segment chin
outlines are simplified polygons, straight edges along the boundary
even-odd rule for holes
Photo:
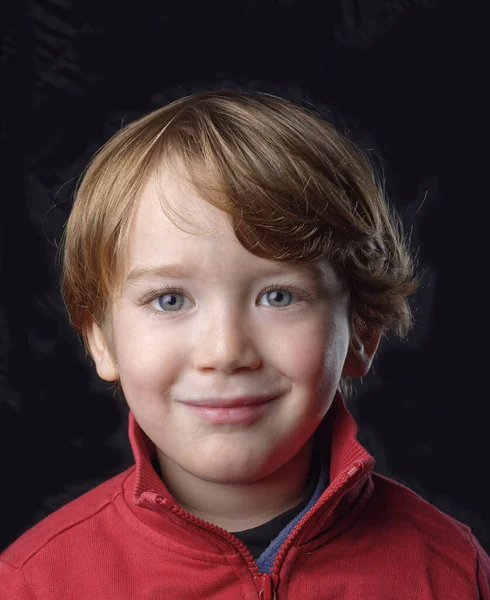
[[[264,463],[256,464],[249,464],[247,465],[232,463],[228,459],[225,464],[216,464],[216,462],[208,468],[203,468],[201,463],[200,468],[192,471],[193,475],[211,483],[226,484],[248,484],[261,479],[269,474],[266,469]]]

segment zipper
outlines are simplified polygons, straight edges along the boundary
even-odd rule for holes
[[[310,509],[295,526],[280,548],[273,563],[270,574],[266,573],[261,573],[254,557],[241,540],[226,530],[193,515],[163,496],[151,494],[157,504],[199,527],[220,535],[226,539],[242,554],[253,577],[259,600],[277,600],[276,590],[279,580],[278,574],[281,564],[293,542],[308,519],[316,512],[330,499],[357,473],[363,468],[363,461],[359,461],[338,480],[321,503],[316,505]]]
[[[268,574],[262,574],[253,578],[256,588],[258,592],[258,598],[261,600],[276,600],[277,596],[275,590],[277,586],[278,581],[278,577],[273,577]]]

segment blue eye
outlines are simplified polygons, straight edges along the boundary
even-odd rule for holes
[[[180,309],[184,302],[175,301],[175,298],[183,297],[185,291],[181,288],[169,288],[168,290],[164,289],[159,291],[157,296],[152,299],[158,300],[159,309],[160,307],[163,312],[176,312]],[[164,306],[170,307],[170,310],[164,310]]]
[[[283,303],[285,298],[287,301],[288,296],[291,298],[293,294],[289,291],[283,290],[274,286],[268,286],[270,287],[263,291],[261,295],[272,296],[276,296],[273,298],[273,302]],[[288,305],[282,304],[278,307],[285,307]],[[270,299],[267,300],[270,302]]]

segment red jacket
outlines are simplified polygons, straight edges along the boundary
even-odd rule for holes
[[[154,447],[129,413],[129,433],[136,464],[53,513],[25,533],[0,555],[0,600],[192,600],[196,599],[251,600],[275,598],[279,600],[413,600],[490,600],[490,560],[467,526],[441,512],[404,486],[373,472],[374,460],[356,439],[357,427],[339,393],[317,434],[322,434],[328,422],[331,429],[331,445],[324,443],[325,456],[329,456],[330,476],[327,487],[286,536],[274,558],[270,573],[262,573],[250,552],[235,536],[182,510],[163,484],[152,466]]]

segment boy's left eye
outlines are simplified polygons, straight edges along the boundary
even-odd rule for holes
[[[268,298],[268,303],[272,299],[272,302],[276,302],[283,303],[284,301],[285,298],[292,297],[294,292],[290,290],[281,289],[276,286],[270,286],[261,292],[261,297],[270,295],[275,297],[273,298]],[[282,303],[280,307],[287,307]]]

